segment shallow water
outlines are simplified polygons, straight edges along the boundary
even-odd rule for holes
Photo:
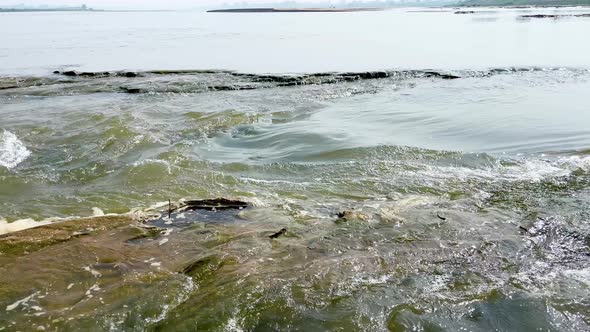
[[[313,62],[297,56],[310,37],[288,28],[296,16],[223,16],[237,21],[220,28],[213,17],[194,13],[26,14],[41,20],[64,18],[92,28],[84,34],[91,36],[101,27],[87,22],[101,15],[120,15],[134,32],[146,17],[159,16],[166,27],[153,39],[139,36],[129,55],[165,36],[164,31],[178,31],[169,43],[178,48],[187,31],[173,29],[195,15],[209,21],[190,20],[222,34],[206,38],[204,43],[220,43],[187,64],[195,48],[175,57],[173,66],[159,61],[168,57],[152,49],[136,63],[114,50],[112,58],[99,56],[110,39],[83,38],[71,53],[49,48],[50,58],[29,53],[31,66],[22,69],[13,43],[3,47],[10,65],[2,70],[36,73],[0,77],[0,216],[7,220],[93,215],[99,207],[105,213],[124,213],[170,199],[221,197],[240,197],[256,205],[233,214],[175,216],[174,223],[156,222],[165,231],[137,240],[137,229],[122,228],[31,253],[16,261],[0,256],[0,326],[12,330],[42,326],[48,329],[84,330],[264,330],[453,331],[526,330],[581,331],[590,329],[589,277],[590,239],[590,106],[586,96],[590,88],[590,65],[583,53],[588,45],[577,40],[590,21],[582,19],[520,21],[512,10],[466,16],[449,13],[392,12],[307,16],[311,22],[299,29],[318,32],[318,43],[333,35],[373,39],[381,45],[401,45],[399,57],[369,57],[369,50],[355,49],[337,61],[328,61],[327,45],[319,45]],[[441,30],[428,35],[428,42],[445,44],[427,56],[402,60],[427,32],[419,30],[385,39],[382,24],[405,25],[441,20]],[[456,51],[457,39],[446,34],[455,28],[507,37],[514,43],[495,47],[495,56],[484,46]],[[252,19],[266,20],[241,32],[249,37],[232,39],[253,51],[241,58],[209,57],[222,47],[229,51],[225,31]],[[111,70],[110,76],[69,77],[44,73],[75,59],[79,59],[79,70]],[[262,56],[270,44],[285,52],[284,31],[290,31],[293,50],[275,63]],[[242,72],[216,71],[148,72],[155,68],[234,67]],[[346,20],[372,15],[371,27],[339,29]],[[308,72],[304,74],[276,75],[244,74],[246,70]],[[112,70],[139,67],[138,77],[117,76]],[[258,31],[280,17],[287,22],[276,31]],[[97,43],[94,56],[79,56],[87,43]],[[360,214],[346,221],[337,216],[345,209]],[[519,29],[526,30],[527,47],[516,42]],[[271,241],[268,236],[285,227],[285,236]],[[362,67],[400,69],[362,73]],[[538,52],[552,43],[560,52]],[[16,38],[32,26],[0,38]],[[66,22],[51,29],[72,31]],[[393,48],[384,48],[383,55],[396,53]],[[471,38],[459,42],[476,46]],[[363,29],[377,32],[368,38]],[[250,43],[262,39],[259,49]]]

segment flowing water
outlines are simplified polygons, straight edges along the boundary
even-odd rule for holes
[[[257,331],[277,330],[394,331],[590,331],[590,50],[586,41],[590,18],[520,20],[523,11],[487,9],[469,16],[441,10],[329,14],[206,15],[199,13],[0,14],[0,25],[5,27],[26,15],[36,23],[0,37],[0,60],[5,64],[0,82],[0,215],[5,226],[28,219],[93,215],[97,210],[117,214],[180,198],[236,197],[255,203],[235,216],[207,219],[188,216],[187,222],[159,225],[167,229],[151,240],[135,241],[124,229],[60,247],[50,255],[40,250],[3,269],[21,273],[0,278],[0,326],[12,331],[35,327],[52,330]],[[95,72],[73,77],[49,73],[56,68]],[[42,40],[33,34],[42,26],[46,25],[53,37]],[[286,227],[285,236],[270,241],[268,235]],[[582,9],[545,10],[540,12],[579,13]],[[115,20],[107,27],[96,22],[106,16]],[[240,70],[177,70],[196,67]],[[113,70],[140,69],[132,75]]]

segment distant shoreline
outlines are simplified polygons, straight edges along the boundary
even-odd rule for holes
[[[101,10],[90,9],[78,8],[37,8],[39,9],[34,8],[28,9],[6,8],[0,8],[0,12],[92,12],[103,11]]]
[[[111,13],[116,12],[114,13],[135,12],[172,12],[176,10],[163,10],[165,9],[157,10],[114,10],[92,9],[83,9],[77,8],[73,9],[67,8],[60,9],[60,8],[36,9],[14,9],[0,8],[0,13],[16,13],[39,12],[93,12],[104,13],[106,12]]]
[[[387,8],[237,8],[233,9],[223,9],[209,10],[206,12],[213,13],[300,13],[323,12],[354,12],[377,11],[381,11],[389,9]]]

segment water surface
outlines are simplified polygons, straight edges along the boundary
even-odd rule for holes
[[[324,14],[210,15],[199,13],[48,13],[0,14],[0,50],[0,214],[3,227],[14,220],[75,216],[142,210],[155,203],[184,198],[238,197],[256,206],[219,218],[190,215],[155,224],[166,229],[138,239],[135,227],[123,227],[30,253],[16,260],[0,255],[0,326],[9,330],[42,329],[114,331],[242,330],[427,331],[590,330],[589,275],[590,215],[590,70],[586,31],[590,31],[590,18],[522,20],[517,15],[554,10],[488,10],[472,15],[456,15],[446,10]],[[68,77],[50,73],[54,70],[109,71],[110,75]],[[286,235],[272,241],[268,236],[285,227]],[[138,69],[136,78],[116,71]],[[561,9],[557,12],[580,12],[584,9]],[[193,68],[238,69],[197,71]]]

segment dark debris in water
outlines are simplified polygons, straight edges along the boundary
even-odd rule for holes
[[[286,230],[288,229],[284,228],[279,231],[269,236],[271,239],[275,239],[283,235],[288,231]]]

